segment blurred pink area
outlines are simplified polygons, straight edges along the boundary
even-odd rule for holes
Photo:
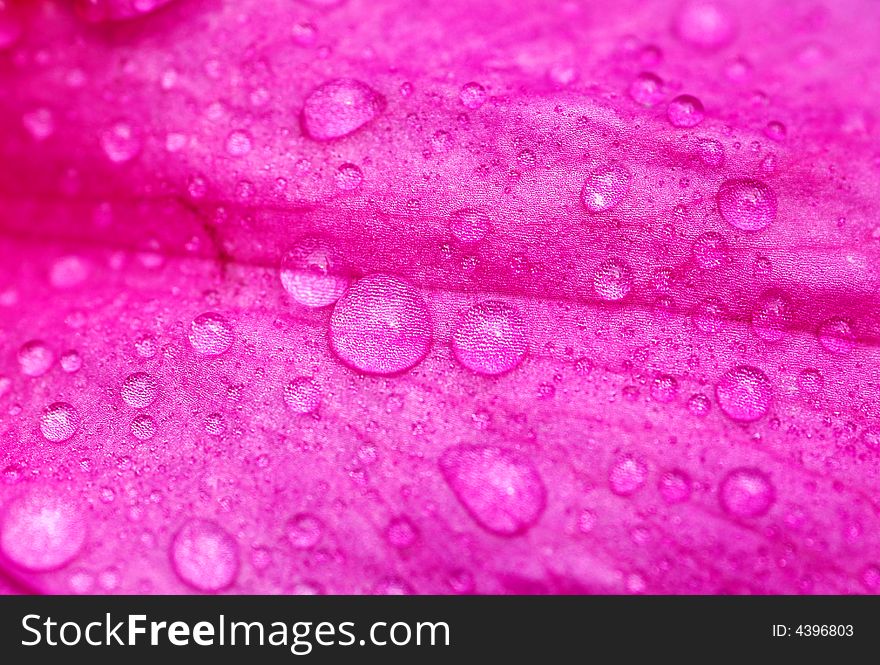
[[[880,540],[877,492],[880,467],[880,155],[878,135],[880,5],[866,0],[817,1],[271,0],[0,0],[0,571],[0,593],[863,593],[880,591]]]

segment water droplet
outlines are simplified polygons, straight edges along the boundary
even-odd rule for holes
[[[880,451],[880,426],[867,426],[861,434],[861,440],[863,444],[871,450]]]
[[[731,15],[723,5],[709,0],[689,0],[680,7],[674,18],[673,29],[676,35],[683,41],[695,47],[710,50],[721,48],[732,41],[736,33],[736,26]]]
[[[692,320],[696,328],[702,332],[709,334],[717,334],[723,328],[725,320],[726,309],[723,303],[717,299],[713,298],[708,298],[697,305],[692,313]]]
[[[302,123],[305,133],[314,140],[324,141],[344,137],[354,132],[370,122],[384,110],[385,104],[384,97],[364,83],[357,80],[341,78],[326,82],[311,92],[305,101],[302,113]]]
[[[772,289],[765,292],[760,296],[753,309],[751,319],[752,329],[758,337],[769,342],[777,342],[781,340],[792,323],[793,319],[793,306],[789,297],[782,290]]]
[[[485,301],[468,309],[460,320],[452,336],[452,350],[457,360],[466,367],[480,374],[497,375],[511,370],[518,366],[527,352],[528,346],[524,322],[516,309],[508,304],[498,301]]]
[[[488,233],[490,229],[490,222],[488,214],[483,209],[473,208],[465,208],[454,211],[450,216],[450,229],[455,238],[464,244],[473,244],[482,240]]]
[[[619,163],[609,163],[601,166],[591,172],[584,183],[581,195],[582,201],[586,208],[593,213],[604,212],[616,207],[629,191],[632,175],[630,171],[623,165]]]
[[[678,383],[674,376],[664,374],[659,376],[652,382],[650,392],[653,399],[660,403],[668,403],[674,400],[678,392]]]
[[[524,533],[536,524],[546,506],[546,488],[532,461],[513,451],[492,446],[459,445],[445,449],[439,460],[440,471],[456,497],[475,521],[483,528],[492,533],[503,536],[514,536]]]
[[[343,191],[352,191],[358,188],[363,181],[364,176],[362,171],[357,165],[350,163],[343,163],[338,169],[335,176],[336,186]]]
[[[19,350],[17,355],[17,359],[22,373],[30,377],[37,377],[46,373],[55,361],[55,354],[40,340],[32,340],[22,345]]]
[[[822,391],[824,383],[824,378],[821,372],[817,369],[812,368],[808,368],[801,371],[798,376],[797,381],[798,388],[801,393],[808,395],[815,395]]]
[[[705,138],[698,141],[697,148],[697,154],[705,165],[714,167],[723,165],[725,157],[725,151],[723,145],[716,139]]]
[[[22,124],[35,141],[42,141],[50,137],[55,132],[55,121],[54,116],[51,110],[45,107],[41,107],[25,113],[22,115]],[[1,33],[3,28],[0,28]]]
[[[140,414],[133,419],[130,426],[130,430],[133,436],[140,440],[148,440],[154,436],[156,428],[155,420],[151,416],[144,414]]]
[[[719,500],[724,511],[734,517],[743,518],[759,517],[767,513],[775,500],[775,490],[767,475],[759,469],[746,467],[733,470],[722,481],[719,492]]]
[[[408,284],[394,277],[378,274],[359,279],[337,302],[330,319],[330,340],[334,352],[348,366],[371,374],[394,374],[411,368],[420,362],[428,352],[432,336],[432,326],[428,309],[417,290]]]
[[[229,349],[234,339],[232,327],[225,317],[215,312],[207,312],[198,316],[192,321],[188,338],[193,348],[199,353],[205,355],[220,355]]]
[[[138,155],[141,149],[141,142],[131,125],[122,121],[115,123],[101,133],[100,138],[101,145],[108,159],[115,163],[126,163]]]
[[[79,423],[79,415],[72,405],[62,402],[57,402],[49,405],[42,413],[40,423],[40,428],[43,435],[48,441],[59,443],[70,439],[75,433]]]
[[[228,135],[225,146],[227,152],[230,156],[237,157],[241,157],[247,155],[252,149],[252,140],[250,134],[242,130],[235,130]]]
[[[135,340],[134,344],[137,355],[143,358],[150,358],[154,357],[157,351],[157,346],[155,338],[151,335],[142,335]]]
[[[60,364],[63,370],[68,373],[76,373],[82,366],[82,357],[76,350],[71,350],[63,353],[60,358]]]
[[[201,592],[217,592],[230,587],[236,580],[240,565],[238,547],[235,538],[212,520],[195,518],[189,520],[178,530],[173,539],[170,550],[170,558],[174,569],[180,579],[188,585]]]
[[[722,266],[726,261],[728,257],[728,247],[726,239],[720,233],[712,232],[706,232],[697,237],[692,245],[692,254],[700,267],[706,269],[716,268]]]
[[[418,531],[411,521],[405,517],[399,517],[392,520],[387,527],[385,535],[387,540],[391,546],[397,549],[405,549],[411,547],[415,544],[419,537]]]
[[[20,568],[36,572],[43,572],[60,569],[76,558],[85,543],[87,530],[82,511],[71,503],[45,489],[40,489],[22,495],[8,503],[3,514],[0,526],[0,548],[7,559]]]
[[[817,334],[819,341],[823,348],[831,353],[838,355],[845,355],[851,352],[855,345],[856,339],[851,322],[846,319],[839,317],[833,317],[823,322],[819,327]]]
[[[632,289],[632,280],[630,268],[623,260],[611,258],[600,264],[593,276],[593,290],[599,298],[606,301],[615,301],[623,299]]]
[[[612,492],[619,496],[630,496],[640,489],[647,480],[648,468],[643,462],[632,456],[628,455],[617,460],[612,466],[609,472],[609,485]]]
[[[764,132],[767,137],[774,141],[779,142],[783,141],[786,137],[787,131],[785,125],[777,121],[770,121],[765,127]]]
[[[654,106],[663,100],[664,94],[664,87],[662,79],[654,73],[648,72],[642,72],[632,82],[629,89],[629,94],[632,99],[643,106],[650,107]]]
[[[690,95],[680,95],[673,99],[669,104],[667,108],[667,116],[671,124],[676,127],[683,128],[691,128],[703,121],[705,114],[703,106],[699,99]]]
[[[724,182],[718,191],[717,200],[720,214],[729,224],[743,231],[759,231],[763,229],[775,220],[777,211],[777,202],[775,194],[771,188],[763,182],[751,179],[732,179]]]
[[[322,395],[319,387],[312,377],[302,376],[294,379],[285,386],[284,393],[284,399],[287,405],[294,411],[298,413],[307,414],[315,412],[321,404]]]
[[[701,394],[695,394],[690,397],[687,403],[688,412],[698,417],[705,417],[711,409],[711,402],[709,398]]]
[[[341,263],[335,253],[327,243],[315,238],[306,238],[297,243],[282,259],[280,274],[282,285],[287,292],[297,303],[314,308],[327,306],[336,302],[348,287],[349,279],[341,274]]]
[[[772,387],[766,375],[759,369],[748,366],[737,366],[727,371],[720,379],[716,386],[715,392],[718,403],[723,412],[732,419],[739,422],[752,422],[761,418],[768,412],[772,397]]]
[[[469,82],[462,87],[459,94],[459,98],[462,104],[467,108],[471,110],[479,109],[485,103],[486,97],[486,92],[484,87],[478,83],[474,82]]]
[[[140,409],[147,407],[154,402],[158,395],[158,384],[156,380],[152,375],[143,372],[140,372],[129,375],[124,381],[121,390],[121,394],[123,399],[129,406]]]
[[[291,546],[298,549],[310,549],[317,545],[323,534],[324,527],[321,521],[315,516],[305,513],[301,513],[296,515],[287,522],[286,527],[286,537]]]
[[[664,501],[669,504],[673,504],[685,502],[690,498],[692,487],[691,479],[685,471],[677,470],[674,470],[663,473],[659,481],[659,491]]]

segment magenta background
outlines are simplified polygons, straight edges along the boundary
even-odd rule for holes
[[[189,518],[213,519],[231,537],[239,567],[225,591],[240,593],[862,593],[880,590],[880,540],[877,496],[880,447],[878,120],[880,5],[866,0],[717,2],[731,26],[726,43],[701,48],[672,30],[679,2],[175,0],[144,14],[128,0],[106,0],[84,20],[62,1],[0,3],[0,376],[0,517],[17,498],[45,491],[74,507],[86,536],[74,559],[52,571],[29,573],[0,552],[3,592],[182,593],[195,590],[176,574],[168,552],[175,534]],[[282,254],[303,235],[318,235],[336,248],[351,279],[378,272],[400,276],[419,291],[430,312],[433,337],[426,359],[392,378],[362,375],[339,362],[327,342],[331,308],[308,310],[287,297],[277,274]],[[529,353],[515,369],[498,377],[479,376],[454,359],[451,334],[465,309],[488,298],[514,305],[524,321]],[[352,76],[379,92],[387,102],[374,120],[345,138],[317,142],[303,135],[299,112],[315,85]],[[465,491],[524,527],[500,534],[476,519],[438,461],[457,446],[484,446],[532,470],[510,481],[512,500],[472,476]],[[751,233],[736,229],[719,216],[716,194],[722,181],[757,177],[775,191],[779,214],[765,230]],[[752,424],[735,423],[718,408],[714,385],[737,364],[761,368],[773,387],[769,413]],[[756,467],[771,481],[775,496],[766,514],[746,518],[724,511],[718,490],[729,471]],[[624,163],[633,175],[629,191],[614,209],[591,214],[580,199],[589,172],[607,162]],[[156,377],[160,395],[144,412],[156,420],[156,434],[145,442],[131,435],[137,413],[119,394],[125,377],[140,370]],[[216,357],[200,357],[186,339],[194,316],[219,311],[235,328],[231,349]],[[755,333],[751,314],[769,288],[786,293],[791,311],[773,342]],[[626,260],[633,287],[622,301],[603,302],[593,289],[593,274],[609,258]],[[81,416],[73,438],[53,444],[41,436],[40,414],[54,402],[70,402]],[[450,212],[467,207],[485,208],[492,228],[481,242],[465,245],[450,231]],[[300,375],[312,375],[321,389],[321,407],[309,416],[285,406],[284,386]],[[673,128],[666,115],[667,102],[683,92],[700,98],[706,118],[694,128]],[[57,360],[42,377],[24,376],[16,356],[24,342],[44,340]],[[848,353],[832,353],[816,338],[819,325],[836,316],[848,321],[855,339]],[[729,249],[718,267],[702,268],[691,252],[695,238],[709,230],[723,235]],[[111,161],[100,138],[120,121],[133,128],[132,159]],[[662,101],[650,108],[637,104],[627,91],[644,70],[664,79]],[[305,512],[323,524],[316,543],[300,549],[290,543],[289,520]],[[615,464],[629,458],[646,476],[627,497],[613,491]],[[695,327],[692,313],[709,297],[725,307],[715,335]],[[671,504],[659,489],[671,470],[692,483],[688,499]],[[699,140],[720,140],[725,163],[711,167],[699,158]],[[336,171],[347,162],[359,166],[364,179],[354,190],[340,189]],[[458,97],[470,80],[486,88],[486,103],[471,110]],[[230,156],[225,144],[234,130],[250,134],[251,151]],[[797,379],[809,367],[822,373],[822,389],[810,394]],[[711,398],[711,412],[699,418],[686,407],[694,393]],[[81,354],[82,369],[66,373],[57,359],[71,348]],[[674,376],[677,388],[669,401],[652,385],[660,375]],[[156,338],[155,357],[139,357],[134,342],[145,334]],[[764,131],[775,120],[787,128],[780,141]],[[64,287],[71,264],[83,275]],[[537,511],[536,481],[547,495]],[[227,565],[207,554],[206,567]]]

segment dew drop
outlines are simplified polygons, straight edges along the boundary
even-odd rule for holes
[[[723,145],[718,140],[709,138],[699,139],[697,146],[697,153],[703,163],[709,166],[716,167],[722,165],[725,159],[725,151]]]
[[[40,428],[44,438],[51,442],[58,443],[66,441],[74,435],[79,424],[79,415],[72,405],[64,402],[51,403],[43,412],[40,421]]]
[[[765,127],[764,132],[767,137],[776,142],[781,142],[785,139],[787,131],[785,125],[777,121],[770,121]]]
[[[607,211],[615,207],[629,192],[632,175],[628,168],[619,163],[607,163],[592,171],[585,181],[581,193],[582,202],[591,213],[599,213]]]
[[[130,426],[131,434],[136,438],[143,441],[151,438],[155,435],[156,425],[155,421],[151,416],[144,414],[140,414],[133,419]]]
[[[485,103],[486,97],[486,92],[484,87],[478,83],[474,82],[469,82],[462,87],[459,94],[459,99],[464,106],[472,111],[478,109]]]
[[[188,338],[195,351],[203,355],[219,355],[228,350],[232,344],[234,337],[232,327],[226,318],[216,312],[207,312],[198,316],[192,321]]]
[[[788,328],[792,325],[793,317],[793,305],[787,294],[777,289],[772,289],[765,292],[760,296],[753,309],[751,319],[751,327],[755,334],[762,339],[769,342],[778,342],[783,338]]]
[[[806,395],[815,395],[821,392],[824,384],[824,378],[821,372],[817,369],[812,368],[808,368],[801,371],[797,378],[797,383],[799,391]]]
[[[692,255],[700,267],[704,269],[718,268],[726,262],[728,257],[728,245],[724,236],[716,232],[706,232],[697,237],[692,245]]]
[[[600,299],[607,301],[615,301],[623,299],[632,289],[632,280],[630,268],[622,259],[611,258],[601,263],[595,272],[593,278],[593,290]]]
[[[666,503],[671,504],[686,502],[690,498],[692,490],[692,483],[688,474],[680,470],[671,470],[662,474],[659,481],[659,489],[661,496]]]
[[[322,522],[316,517],[307,513],[301,513],[296,515],[287,522],[286,527],[286,537],[289,544],[296,549],[310,549],[316,546],[322,537],[324,528]]]
[[[524,323],[516,308],[499,301],[485,301],[468,309],[458,323],[452,337],[452,349],[456,358],[461,364],[475,372],[487,375],[497,375],[511,370],[518,366],[527,352],[528,344]]]
[[[627,455],[617,460],[612,466],[609,472],[609,485],[612,492],[617,495],[626,497],[635,493],[646,483],[648,468],[643,462],[632,456]]]
[[[87,530],[82,511],[66,500],[47,490],[35,490],[12,500],[5,508],[0,526],[0,548],[7,559],[20,568],[30,571],[43,572],[60,569],[77,557],[85,543]]]
[[[60,364],[63,370],[68,373],[76,373],[82,366],[82,357],[76,350],[70,350],[63,353],[60,358]]]
[[[153,403],[158,395],[158,384],[156,380],[152,375],[143,372],[140,372],[129,375],[124,381],[121,390],[121,394],[123,399],[129,406],[140,409],[144,408]]]
[[[130,161],[141,152],[141,142],[131,125],[123,121],[115,123],[101,133],[100,142],[105,154],[110,161],[116,163],[124,163]]]
[[[43,341],[39,340],[32,340],[22,345],[19,350],[17,355],[17,359],[22,373],[30,377],[37,377],[46,373],[54,363],[55,357],[54,353],[49,349]]]
[[[775,490],[766,473],[756,468],[745,467],[732,470],[722,481],[719,492],[719,499],[723,510],[733,517],[744,518],[758,517],[767,513],[775,500]]]
[[[668,403],[674,400],[678,393],[678,383],[674,376],[664,374],[659,376],[652,382],[650,392],[652,397],[656,402],[663,403]]]
[[[344,137],[354,132],[370,122],[384,110],[385,104],[384,97],[364,83],[354,79],[341,78],[329,81],[321,85],[311,92],[305,101],[302,112],[302,123],[305,133],[314,140],[324,141]]]
[[[490,222],[488,214],[484,210],[477,208],[464,208],[455,211],[451,214],[449,223],[451,232],[460,243],[467,244],[473,244],[482,240],[488,233],[490,229]]]
[[[292,410],[298,413],[307,414],[313,413],[317,410],[321,403],[322,395],[319,387],[312,377],[302,376],[292,380],[285,386],[284,393],[284,401]]]
[[[252,151],[252,140],[250,134],[242,130],[235,130],[228,135],[225,146],[227,152],[230,156],[237,157],[243,157]]]
[[[687,403],[688,412],[698,417],[705,417],[711,409],[711,400],[703,394],[695,394],[690,397]]]
[[[863,431],[860,438],[863,444],[868,448],[875,451],[880,451],[880,426],[868,426]]]
[[[349,279],[342,274],[341,262],[328,244],[316,238],[306,238],[297,243],[281,260],[280,279],[285,290],[299,304],[314,308],[323,307],[333,304],[339,299],[348,287]]]
[[[336,303],[330,321],[330,341],[335,354],[348,366],[366,373],[387,375],[404,371],[418,364],[428,353],[432,336],[432,325],[428,309],[418,291],[408,284],[394,277],[379,274],[366,277],[355,283]]]
[[[29,112],[24,113],[22,117],[22,124],[35,141],[41,141],[45,140],[51,136],[55,130],[55,122],[54,115],[51,110],[45,107],[41,107]]]
[[[445,449],[438,462],[441,473],[458,500],[477,523],[486,530],[499,536],[513,536],[523,534],[537,523],[546,506],[546,488],[532,461],[513,451],[492,446],[459,445]]]
[[[352,191],[358,188],[362,183],[364,178],[362,170],[356,165],[351,163],[345,163],[339,166],[335,175],[335,180],[337,188],[343,191]]]
[[[766,375],[759,369],[748,366],[737,366],[727,371],[720,379],[715,388],[716,398],[720,407],[725,414],[733,420],[740,422],[753,422],[763,417],[768,412],[772,398],[772,387]]]
[[[697,304],[692,314],[692,321],[697,329],[707,334],[717,334],[723,328],[725,320],[726,309],[723,303],[719,300],[715,298],[708,298]]]
[[[851,352],[855,345],[856,339],[851,322],[846,319],[839,317],[833,317],[823,322],[818,328],[817,335],[820,343],[823,348],[833,354],[838,355],[845,355]]]
[[[736,26],[731,15],[724,5],[710,0],[689,0],[681,6],[674,17],[673,26],[674,33],[683,41],[695,47],[710,50],[721,48],[732,41],[736,33]]]
[[[632,99],[643,106],[650,107],[654,106],[662,101],[664,96],[664,87],[662,79],[654,73],[648,72],[642,72],[634,79],[629,88],[629,94]]]
[[[743,231],[760,231],[766,227],[775,220],[777,212],[777,201],[773,190],[763,182],[751,179],[732,179],[724,182],[718,191],[717,200],[720,214],[729,224]]]
[[[680,95],[673,99],[669,104],[667,108],[667,116],[671,124],[676,127],[683,128],[690,128],[699,124],[703,121],[705,114],[703,106],[699,99],[690,95]]]
[[[385,534],[386,539],[390,545],[396,549],[406,549],[411,547],[415,544],[419,537],[418,531],[413,523],[407,517],[399,517],[391,520],[387,528]]]
[[[215,592],[223,590],[231,586],[237,578],[240,566],[238,547],[235,538],[215,522],[207,519],[193,518],[188,521],[178,530],[173,539],[170,550],[170,557],[173,568],[180,579],[188,585],[199,591],[206,592]]]

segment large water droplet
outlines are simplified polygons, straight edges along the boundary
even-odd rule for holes
[[[371,121],[384,110],[385,102],[384,97],[364,83],[354,79],[341,78],[328,81],[311,92],[305,101],[302,113],[303,129],[310,138],[317,140],[331,140],[351,134]]]
[[[620,259],[608,259],[599,265],[593,276],[593,290],[599,298],[606,301],[616,301],[625,297],[630,291],[632,287],[632,278],[630,269],[627,263]]]
[[[546,506],[546,488],[532,461],[516,452],[492,446],[459,445],[446,449],[438,461],[441,473],[457,498],[476,522],[487,531],[503,536],[513,536],[524,533],[538,521]]]
[[[452,347],[455,357],[466,367],[478,373],[490,375],[496,375],[512,370],[521,362],[528,348],[524,322],[515,308],[500,301],[485,301],[474,306],[467,310],[459,322],[452,336]]]
[[[344,363],[363,372],[377,374],[393,374],[412,368],[425,357],[430,346],[432,335],[432,327],[428,309],[420,295],[412,286],[394,277],[379,274],[360,279],[337,301],[330,319],[330,339],[333,350]]]
[[[717,199],[720,215],[731,225],[741,230],[748,231],[759,231],[763,229],[775,220],[777,211],[777,202],[775,194],[771,188],[761,181],[750,179],[732,179],[724,182],[718,191]]]
[[[775,500],[775,490],[766,473],[756,468],[739,468],[730,472],[722,481],[719,492],[719,499],[723,510],[734,517],[749,518],[761,516],[767,513]]]
[[[17,359],[22,373],[31,377],[37,377],[46,373],[52,365],[56,356],[46,345],[42,340],[32,340],[22,345],[19,350],[17,355]]]
[[[0,548],[7,559],[17,566],[30,571],[43,572],[62,568],[78,555],[86,540],[86,527],[82,511],[66,500],[47,490],[35,490],[12,500],[5,508],[0,526]]]
[[[817,336],[822,347],[831,353],[838,355],[845,355],[851,352],[856,342],[856,336],[853,330],[852,323],[847,319],[839,317],[833,317],[823,322],[819,327],[817,332]]]
[[[181,580],[195,589],[204,592],[216,592],[227,588],[233,584],[238,574],[240,565],[238,547],[234,537],[212,520],[194,518],[186,522],[178,531],[173,539],[170,550],[170,556],[173,568]]]
[[[130,406],[136,408],[144,408],[152,404],[158,394],[158,384],[156,380],[152,375],[142,372],[138,372],[128,376],[123,383],[121,393],[123,400]]]
[[[688,474],[680,470],[674,470],[663,473],[659,481],[659,491],[664,501],[669,504],[681,503],[687,501],[690,497],[692,489],[692,483]]]
[[[629,191],[632,175],[628,168],[619,163],[609,163],[596,168],[586,179],[583,186],[581,196],[583,204],[592,213],[604,212],[613,208],[624,198]]]
[[[193,348],[199,353],[205,355],[219,355],[228,350],[232,344],[234,337],[232,327],[226,318],[217,313],[207,312],[198,316],[192,321],[188,338]]]
[[[47,440],[56,443],[64,442],[72,437],[75,433],[79,423],[79,415],[72,405],[62,402],[51,403],[43,412],[40,421],[40,428],[43,435]]]
[[[732,419],[739,422],[753,422],[763,417],[769,409],[772,398],[772,387],[766,375],[759,369],[748,366],[737,366],[727,371],[720,379],[716,386],[715,392],[718,403],[723,412]]]
[[[682,5],[675,15],[673,23],[674,32],[681,40],[695,47],[706,49],[715,49],[723,47],[734,39],[736,31],[736,26],[731,14],[722,4],[709,0],[690,0]]]
[[[704,119],[705,115],[704,108],[699,99],[690,95],[680,95],[673,99],[669,104],[667,108],[667,116],[671,124],[676,127],[683,128],[690,128],[696,126]]]
[[[281,262],[280,277],[283,287],[295,301],[308,307],[318,308],[333,304],[342,296],[349,284],[349,279],[342,272],[341,262],[332,249],[326,242],[316,238],[305,238],[296,244],[284,257]]]
[[[469,82],[462,87],[459,96],[461,103],[467,108],[473,110],[479,109],[484,104],[486,97],[486,92],[484,87],[478,83],[474,82]]]
[[[629,89],[629,93],[632,99],[643,106],[650,107],[654,106],[660,102],[664,96],[664,92],[663,81],[656,74],[649,72],[642,72],[632,82]]]

